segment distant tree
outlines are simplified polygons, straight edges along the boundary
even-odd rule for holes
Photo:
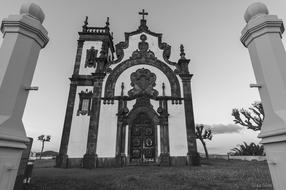
[[[209,159],[208,151],[207,150],[205,141],[206,139],[211,140],[212,138],[212,133],[211,129],[205,129],[203,124],[198,124],[200,125],[196,125],[196,138],[200,140],[204,148],[205,154],[207,159]]]
[[[263,107],[261,102],[256,102],[251,105],[253,106],[248,109],[250,110],[243,109],[243,108],[239,110],[235,108],[235,109],[232,110],[232,115],[235,119],[233,120],[235,124],[239,124],[246,127],[249,129],[256,131],[261,130],[263,119],[264,121],[264,112]]]
[[[239,156],[260,156],[265,155],[264,150],[264,149],[263,145],[261,145],[253,143],[253,142],[248,145],[246,142],[242,142],[244,143],[240,145],[236,145],[239,146],[230,150],[234,151],[230,153],[232,154],[230,155]]]
[[[40,159],[41,159],[44,148],[45,141],[46,142],[50,142],[51,136],[49,135],[44,136],[46,135],[40,135],[38,138],[38,140],[42,142],[42,146],[40,154]]]

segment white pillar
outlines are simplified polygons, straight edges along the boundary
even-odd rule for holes
[[[47,31],[42,25],[44,18],[44,14],[40,7],[33,3],[23,4],[18,15],[11,15],[2,20],[1,30],[4,37],[0,51],[0,134],[0,190],[12,190],[13,188],[22,152],[26,147],[24,143],[29,141],[26,135],[22,120],[22,116],[25,108],[28,92],[25,88],[30,86],[40,50],[42,48],[48,43]]]
[[[284,190],[286,186],[286,106],[286,54],[281,39],[284,28],[282,20],[278,19],[276,15],[268,15],[267,7],[261,3],[255,3],[250,5],[246,11],[244,17],[247,23],[242,32],[241,42],[248,48],[257,82],[261,87],[259,91],[265,113],[265,117],[261,131],[258,137],[262,139],[261,143],[264,145],[270,171],[274,188],[277,190]]]

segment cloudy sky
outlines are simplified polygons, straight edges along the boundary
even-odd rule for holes
[[[250,0],[237,1],[231,0],[196,0],[155,0],[123,0],[119,1],[115,0],[61,0],[56,1],[34,0],[34,2],[41,6],[46,16],[44,24],[49,33],[50,40],[46,48],[41,51],[32,84],[39,87],[39,91],[30,93],[23,119],[28,136],[35,138],[42,134],[52,135],[52,142],[48,143],[46,149],[58,151],[62,130],[69,87],[69,78],[72,74],[76,50],[78,36],[77,32],[81,30],[85,16],[89,16],[89,24],[95,26],[104,26],[107,16],[109,16],[115,44],[124,40],[124,32],[130,32],[136,30],[139,24],[140,17],[137,13],[144,8],[149,14],[147,18],[147,23],[151,31],[163,33],[163,41],[172,46],[171,60],[178,61],[180,44],[184,44],[187,58],[191,58],[190,70],[194,75],[192,82],[192,89],[194,105],[195,122],[205,124],[212,127],[215,133],[213,140],[207,143],[210,153],[217,153],[224,154],[237,145],[244,141],[251,142],[259,142],[256,132],[249,131],[234,125],[232,119],[231,112],[233,108],[249,107],[254,101],[260,101],[258,90],[249,88],[249,83],[255,83],[254,76],[248,52],[240,42],[240,33],[245,25],[243,15],[248,5],[256,1]],[[21,0],[1,0],[0,20],[11,14],[17,14],[21,5],[27,1]],[[286,0],[262,0],[268,6],[270,14],[276,14],[285,21],[286,17]],[[185,145],[177,144],[171,147],[171,153],[185,152]],[[108,150],[99,148],[103,155],[109,156],[115,153],[112,142]],[[170,125],[177,121],[173,119],[182,114],[181,110],[172,112]],[[34,141],[33,150],[39,150],[40,142]],[[103,144],[107,142],[103,135],[99,137]],[[176,133],[176,129],[170,126],[170,132]],[[203,151],[199,142],[199,151]],[[110,136],[115,136],[114,129]],[[176,140],[175,135],[171,139]],[[104,147],[100,142],[99,146]]]

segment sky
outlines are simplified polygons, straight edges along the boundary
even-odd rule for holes
[[[147,17],[147,25],[152,32],[163,33],[163,41],[172,46],[171,60],[176,62],[179,58],[179,45],[184,43],[186,56],[190,60],[190,72],[194,75],[192,81],[192,91],[195,120],[196,124],[204,124],[211,127],[214,132],[213,140],[206,143],[211,154],[225,154],[242,141],[259,143],[258,133],[234,125],[231,114],[232,108],[249,108],[254,101],[260,101],[258,90],[249,87],[249,83],[255,83],[255,78],[247,49],[240,42],[241,31],[246,24],[243,18],[244,13],[249,4],[257,1],[251,0],[236,1],[232,0],[172,0],[120,0],[83,0],[79,1],[73,0],[60,0],[54,1],[34,0],[43,10],[46,16],[43,24],[49,33],[50,41],[40,54],[34,75],[32,85],[40,87],[38,91],[30,91],[23,119],[27,135],[34,138],[32,150],[39,151],[41,144],[36,140],[37,136],[44,134],[52,136],[51,142],[46,144],[46,150],[58,151],[61,137],[69,88],[69,78],[72,74],[76,52],[78,33],[81,29],[85,16],[89,16],[89,26],[105,26],[106,17],[110,17],[110,28],[114,35],[114,45],[124,40],[124,32],[130,32],[138,29],[140,18],[138,12],[144,9],[149,13]],[[22,0],[1,0],[0,14],[1,20],[11,14],[18,14],[21,4],[27,2]],[[262,0],[268,7],[270,14],[275,14],[285,22],[286,16],[286,0]],[[176,113],[174,107],[170,119],[174,118],[182,114],[182,110]],[[102,148],[103,155],[110,156],[114,152],[113,148],[105,152]],[[177,129],[170,127],[170,133],[175,133]],[[203,152],[202,147],[198,141],[199,152]],[[105,142],[103,134],[100,139]],[[180,147],[170,147],[174,149],[180,149]]]

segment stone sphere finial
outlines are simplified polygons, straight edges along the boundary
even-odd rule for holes
[[[247,24],[252,18],[254,18],[258,16],[264,15],[268,15],[268,9],[266,5],[262,3],[258,2],[251,4],[247,9],[244,15],[244,18]]]
[[[22,5],[20,9],[20,14],[25,14],[30,16],[38,20],[42,23],[45,17],[45,15],[41,8],[36,4],[34,3],[26,3]]]

